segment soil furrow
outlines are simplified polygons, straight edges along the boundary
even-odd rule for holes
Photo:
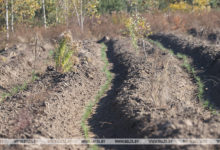
[[[105,83],[110,84],[111,87],[93,110],[91,116],[88,120],[88,124],[90,131],[87,137],[94,138],[198,138],[220,138],[220,121],[219,116],[213,114],[204,108],[197,98],[197,88],[189,73],[182,66],[182,61],[176,58],[167,51],[163,51],[155,45],[153,45],[147,41],[145,49],[140,47],[139,51],[135,51],[131,44],[130,39],[126,38],[111,39],[105,43],[108,47],[107,55],[111,71],[114,75],[111,84],[109,80],[106,82],[107,73],[103,72],[103,68],[107,69],[106,60],[102,61],[102,56],[100,53],[101,46],[92,42],[83,42],[83,48],[79,53],[79,63],[76,67],[76,71],[65,74],[59,73],[52,67],[47,67],[47,70],[41,75],[39,79],[29,85],[27,89],[13,96],[6,99],[0,106],[0,137],[7,138],[84,138],[81,123],[84,110],[94,97],[98,100],[108,88]],[[198,149],[204,148],[217,149],[220,147],[214,146],[204,146],[200,145],[182,146],[137,146],[105,146],[99,148],[110,149]],[[86,149],[86,146],[55,146],[51,147],[45,146],[38,146],[37,149]],[[10,146],[5,146],[0,148],[5,149],[29,149],[34,147]],[[97,97],[97,90],[104,86],[104,91],[99,92]]]
[[[192,63],[195,67],[198,72],[198,74],[202,80],[202,81],[205,85],[205,91],[204,98],[208,100],[212,103],[217,107],[220,107],[219,95],[220,85],[220,53],[220,49],[219,45],[211,45],[204,42],[200,40],[190,37],[187,38],[183,36],[179,35],[170,34],[164,33],[159,33],[161,34],[156,34],[151,36],[150,38],[158,41],[162,43],[166,48],[170,48],[176,53],[182,53],[187,55],[192,59]]]
[[[96,106],[96,105],[106,92],[109,88],[111,84],[113,78],[111,72],[109,70],[109,64],[106,54],[106,46],[103,44],[102,44],[103,46],[101,50],[101,55],[103,63],[105,64],[103,68],[103,72],[105,73],[106,78],[105,85],[104,83],[101,87],[100,85],[100,90],[98,91],[96,97],[95,95],[94,100],[91,100],[91,101],[86,107],[82,120],[82,127],[85,138],[88,139],[89,137],[89,129],[87,123],[88,118],[90,117],[94,106]]]
[[[218,128],[220,121],[217,116],[204,109],[203,105],[198,100],[196,94],[197,87],[194,84],[190,76],[182,67],[182,62],[173,56],[168,52],[161,50],[147,42],[146,50],[147,58],[146,58],[142,49],[138,53],[134,51],[128,39],[114,39],[107,43],[108,45],[108,55],[109,59],[113,64],[112,72],[116,74],[111,90],[107,94],[100,102],[94,112],[93,116],[89,119],[89,123],[93,137],[104,138],[214,138],[212,137],[219,138],[220,132],[219,134]],[[159,149],[163,148],[170,149],[198,149],[205,148],[202,146],[130,146],[104,146],[105,149],[132,149],[136,148],[143,149],[149,148],[154,149]],[[211,149],[215,149],[215,146],[206,146]]]
[[[44,74],[42,74],[38,80],[28,85],[26,90],[8,98],[0,104],[0,138],[19,138],[30,139],[34,138],[38,139],[49,138],[58,139],[73,138],[84,138],[81,127],[81,120],[85,106],[91,101],[91,97],[95,97],[97,90],[105,81],[105,77],[102,71],[104,64],[101,60],[101,53],[96,50],[102,48],[93,42],[85,41],[83,44],[83,49],[78,53],[82,53],[87,56],[79,56],[80,61],[77,66],[76,71],[64,74],[55,71],[53,67],[49,66]],[[71,145],[59,146],[55,145],[51,146],[38,145],[28,146],[6,146],[0,147],[0,149],[57,149],[87,149],[86,145]],[[84,61],[87,57],[90,61]]]

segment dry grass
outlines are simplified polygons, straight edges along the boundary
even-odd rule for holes
[[[211,32],[217,28],[219,28],[220,26],[220,11],[214,10],[213,10],[209,12],[199,12],[201,13],[195,12],[157,12],[144,14],[144,15],[148,20],[151,25],[153,31],[156,32],[176,30],[183,32],[185,32],[189,29],[194,28],[201,30],[206,30],[207,32]]]
[[[43,39],[52,39],[56,38],[63,32],[69,30],[72,32],[73,36],[74,39],[79,40],[92,38],[96,37],[99,38],[105,35],[109,35],[114,36],[118,35],[123,27],[121,18],[124,17],[121,15],[104,15],[99,19],[94,19],[88,18],[85,22],[84,28],[84,32],[81,31],[81,29],[77,23],[78,22],[70,22],[67,27],[67,25],[61,24],[55,26],[51,26],[46,29],[43,27],[37,27],[39,26],[34,27],[23,24],[18,24],[13,28],[15,28],[15,32],[14,33],[10,32],[10,40],[6,43],[9,44],[9,45],[13,43],[20,42],[30,42],[35,39],[34,38],[36,34],[40,35]],[[6,34],[3,31],[0,35],[4,35],[0,37],[0,43],[5,45],[6,38]],[[73,20],[75,19],[70,19]]]
[[[119,14],[114,13],[111,15],[104,15],[99,18],[101,19],[94,21],[97,22],[92,24],[91,20],[89,24],[87,24],[87,29],[88,27],[94,37],[100,38],[107,35],[111,37],[119,36],[125,28],[124,22],[126,18],[129,15],[122,13],[117,13]]]
[[[67,30],[71,31],[74,39],[90,39],[94,37],[98,39],[102,37],[107,35],[111,37],[122,35],[122,32],[125,28],[124,21],[129,15],[125,13],[113,13],[110,15],[102,15],[99,19],[93,18],[87,18],[85,21],[84,32],[82,32],[76,21],[76,18],[69,19],[73,21],[68,24],[68,26],[60,24],[55,26],[49,27],[45,30],[44,27],[33,27],[26,25],[19,25],[19,24],[15,26],[15,31],[13,34],[11,33],[10,39],[6,44],[12,44],[16,42],[31,42],[34,38],[37,33],[42,38],[47,40],[56,38],[63,32]],[[197,13],[187,12],[155,12],[143,14],[144,17],[146,17],[151,26],[153,32],[170,31],[186,32],[188,29],[194,28],[198,31],[204,31],[208,33],[213,32],[215,29],[220,28],[220,11],[214,10],[208,12]],[[6,43],[5,40],[5,36],[1,36],[0,39],[0,48],[5,47]],[[3,35],[6,33],[1,33]]]

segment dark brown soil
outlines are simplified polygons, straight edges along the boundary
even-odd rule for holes
[[[92,116],[89,118],[88,123],[90,130],[89,136],[92,138],[96,137],[101,138],[220,138],[220,122],[219,115],[215,115],[204,108],[202,103],[197,98],[197,88],[192,78],[182,67],[182,62],[169,53],[160,49],[146,41],[146,49],[141,48],[137,51],[134,50],[129,39],[125,38],[119,38],[105,41],[108,48],[107,55],[111,65],[111,70],[114,75],[111,87],[94,109]],[[100,45],[92,41],[84,41],[82,50],[79,53],[79,62],[76,67],[74,72],[63,74],[59,73],[54,70],[53,64],[41,63],[39,60],[48,60],[48,52],[50,48],[45,48],[45,55],[39,55],[38,65],[43,67],[35,67],[43,70],[40,74],[40,78],[34,82],[29,84],[27,90],[19,93],[7,99],[0,104],[0,138],[83,138],[83,133],[81,129],[81,121],[83,113],[88,102],[94,98],[100,88],[105,82],[106,78],[103,69],[104,64],[101,60]],[[205,70],[214,64],[218,64],[218,52],[215,46],[206,47],[202,47],[201,44],[193,47],[188,40],[176,40],[180,38],[161,38],[157,35],[151,38],[160,39],[166,46],[185,53],[191,56],[197,69],[201,69]],[[28,68],[25,64],[33,54],[28,52],[27,47],[20,50],[10,50],[6,53],[16,51],[16,58],[4,56],[6,51],[0,52],[2,57],[7,57],[7,61],[3,62],[0,72],[6,71],[10,76],[2,73],[4,78],[0,79],[0,83],[2,90],[6,90],[17,83],[21,83],[27,79],[32,67]],[[211,145],[209,146],[161,146],[105,146],[99,148],[108,149],[218,149],[219,147]],[[0,147],[0,149],[87,149],[87,146],[43,146],[35,145],[33,146],[6,146]],[[23,61],[18,59],[23,52]],[[23,74],[19,69],[24,69]],[[172,44],[169,39],[174,40]],[[18,63],[13,62],[14,58]],[[7,66],[11,66],[7,71]],[[217,77],[217,73],[212,74]],[[181,47],[182,43],[185,47]],[[13,83],[10,79],[14,79]],[[10,65],[3,65],[13,63]],[[20,78],[15,75],[18,74]]]
[[[203,28],[199,29],[201,30],[194,28],[192,28],[188,30],[188,34],[193,36],[194,37],[208,41],[209,43],[216,44],[220,44],[220,30],[212,29],[212,31],[208,30],[206,30]]]
[[[1,75],[0,82],[0,95],[4,92],[9,91],[13,87],[14,87],[19,84],[30,81],[32,77],[33,71],[35,71],[35,73],[42,73],[46,70],[47,66],[52,64],[50,53],[50,51],[54,50],[54,46],[47,41],[41,42],[43,41],[38,41],[37,47],[35,43],[29,44],[31,43],[19,43],[12,46],[1,51],[0,52],[0,77]]]
[[[211,101],[215,106],[220,107],[220,103],[219,99],[220,95],[219,93],[220,89],[220,58],[220,45],[212,44],[208,44],[207,42],[194,38],[183,35],[162,33],[163,34],[158,34],[151,36],[151,38],[160,41],[165,47],[170,48],[176,53],[178,52],[183,53],[187,55],[192,58],[194,67],[198,70],[200,71],[199,75],[201,78],[206,87],[205,95],[205,99],[207,99]]]
[[[107,43],[109,47],[108,55],[113,65],[112,71],[116,74],[115,80],[112,84],[112,88],[100,102],[96,108],[93,115],[89,121],[89,125],[91,126],[91,137],[108,138],[219,138],[220,134],[218,129],[220,126],[220,120],[218,116],[212,115],[209,111],[205,110],[201,103],[199,103],[195,92],[197,88],[193,82],[190,76],[181,66],[182,62],[181,62],[173,56],[166,52],[160,50],[156,47],[146,42],[147,46],[146,52],[148,57],[144,54],[143,50],[136,52],[133,49],[130,43],[129,39],[117,39]],[[197,149],[206,148],[203,146],[169,146],[165,147],[159,146],[154,147],[144,146],[106,146],[105,149],[148,149]],[[215,146],[210,146],[209,149],[215,149]]]
[[[2,103],[0,105],[0,138],[52,138],[84,138],[81,128],[81,121],[85,106],[87,105],[89,101],[93,99],[100,87],[105,81],[105,77],[102,71],[104,65],[101,59],[100,45],[93,43],[95,42],[84,41],[82,50],[79,53],[80,62],[76,67],[76,71],[71,73],[63,74],[56,72],[52,66],[48,66],[46,72],[41,75],[40,79],[28,85],[28,89],[15,95],[15,96],[8,98]],[[74,149],[78,148],[82,149],[86,149],[86,146],[75,146],[55,147],[39,147],[38,145],[37,149],[49,149],[47,148],[56,149]],[[34,147],[22,147],[21,148],[31,149]],[[13,148],[13,146],[9,147],[1,147],[4,149],[9,148]]]

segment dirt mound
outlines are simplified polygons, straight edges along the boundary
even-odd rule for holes
[[[195,93],[196,87],[191,79],[190,75],[181,67],[181,62],[173,56],[167,52],[159,50],[157,47],[146,42],[147,46],[146,52],[147,54],[147,58],[144,54],[143,49],[138,52],[133,50],[131,43],[128,39],[118,39],[107,42],[109,50],[108,56],[113,65],[112,71],[116,74],[115,79],[113,83],[112,88],[105,97],[101,100],[89,122],[91,129],[91,134],[93,137],[106,138],[185,138],[218,138],[220,134],[218,129],[220,124],[220,119],[216,116],[205,110],[202,105],[198,101]],[[121,149],[148,148],[159,149],[164,148],[175,149],[179,149],[183,148],[188,149],[200,149],[200,146],[169,146],[165,147],[161,146],[156,147],[142,146],[106,146],[105,149]]]
[[[178,53],[177,52],[186,54],[192,58],[194,67],[199,70],[200,74],[199,74],[203,81],[205,85],[207,90],[205,92],[205,98],[210,100],[212,102],[218,107],[220,107],[219,97],[220,83],[220,62],[220,45],[211,45],[203,41],[183,35],[178,35],[163,33],[159,33],[161,34],[156,34],[150,37],[152,38],[152,39],[160,41],[165,47],[170,48],[176,53]]]
[[[29,80],[31,80],[33,72],[34,71],[38,73],[43,73],[46,69],[48,65],[52,65],[53,64],[52,60],[52,56],[50,55],[50,51],[54,50],[54,46],[47,41],[46,41],[42,43],[38,43],[38,45],[32,44],[23,43],[17,44],[1,52],[0,53],[0,87],[2,87],[7,90],[9,90],[13,87],[17,85],[25,82],[29,82]],[[0,95],[6,90],[0,90]]]
[[[191,77],[182,67],[182,62],[168,52],[162,50],[146,41],[146,48],[135,51],[131,44],[130,39],[124,38],[109,40],[104,40],[108,48],[107,55],[112,65],[110,69],[114,74],[114,79],[110,89],[100,101],[94,110],[92,115],[88,122],[90,129],[89,137],[108,138],[212,138],[220,138],[220,121],[219,116],[213,114],[204,108],[202,104],[198,101],[196,93],[197,88],[194,83]],[[101,60],[100,46],[91,41],[83,41],[82,48],[78,55],[79,57],[79,62],[75,69],[77,71],[64,74],[56,72],[53,66],[46,67],[46,71],[41,74],[39,79],[28,85],[26,90],[8,98],[0,104],[0,138],[7,138],[83,138],[81,127],[81,120],[85,107],[95,96],[100,87],[105,83],[105,75],[103,71],[104,64]],[[104,146],[105,149],[199,149],[203,148],[216,149],[220,147],[210,146],[175,146]],[[198,59],[203,60],[208,63],[201,63],[200,67],[209,67],[217,57],[218,51],[213,52],[210,50],[195,47],[192,53],[190,49],[183,51],[193,56],[197,52],[199,56]],[[34,147],[5,146],[0,149],[69,149],[86,149],[86,146],[70,146],[60,147],[38,146]],[[171,48],[175,45],[165,42]],[[190,47],[188,42],[184,47]],[[178,51],[185,50],[183,48]],[[176,42],[181,44],[181,41]]]
[[[202,40],[197,39],[189,36],[179,34],[165,33],[160,33],[150,36],[151,40],[152,39],[160,41],[165,47],[173,49],[176,52],[184,53],[192,57],[194,62],[198,66],[207,67],[213,63],[220,55],[220,53],[219,46],[217,45],[208,44],[208,43]]]
[[[104,73],[101,71],[104,65],[101,60],[100,47],[98,44],[94,44],[94,42],[84,41],[83,44],[83,48],[79,53],[80,62],[77,67],[75,72],[64,74],[59,73],[54,70],[54,67],[47,67],[46,72],[41,75],[39,79],[29,85],[28,86],[27,90],[17,94],[12,97],[8,98],[2,103],[0,105],[0,122],[1,126],[0,131],[0,137],[3,138],[54,138],[58,139],[61,138],[83,138],[81,130],[81,121],[84,109],[86,105],[96,94],[100,86],[104,83],[105,79]],[[66,146],[64,147],[60,147],[60,149],[76,149],[77,147]],[[37,149],[41,149],[56,148],[54,147],[46,147],[37,147]],[[3,147],[3,149],[8,148],[13,149],[13,146],[9,147]],[[81,146],[77,148],[87,149],[85,147]],[[34,147],[25,147],[27,150]],[[24,146],[20,148],[24,150]]]
[[[193,35],[191,36],[199,38],[201,39],[209,41],[211,43],[220,44],[220,32],[219,30],[211,31],[206,31],[203,29],[197,30],[199,29],[193,28],[192,28],[188,30],[188,34]]]

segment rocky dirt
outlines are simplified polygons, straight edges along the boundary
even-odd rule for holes
[[[95,97],[97,91],[105,81],[105,77],[102,69],[104,64],[101,60],[101,46],[93,42],[85,41],[82,43],[83,47],[79,53],[79,63],[76,67],[75,72],[64,74],[56,72],[53,66],[48,66],[45,73],[41,74],[39,79],[28,85],[28,89],[17,94],[12,97],[8,98],[0,104],[0,138],[50,138],[82,138],[84,137],[81,130],[81,121],[84,110],[85,107],[92,98]],[[64,147],[56,147],[56,149],[76,149],[78,146],[66,146]],[[46,149],[50,148],[54,149],[54,147],[45,146],[47,147],[35,147],[37,149]],[[20,147],[20,149],[32,149],[33,147]],[[9,147],[2,147],[2,149],[7,149],[5,148],[13,149],[13,146]],[[80,149],[86,149],[86,147],[80,146]],[[15,147],[17,150],[19,147]]]
[[[100,138],[183,138],[219,138],[220,133],[218,129],[220,126],[220,120],[218,116],[213,115],[203,107],[196,97],[196,87],[191,78],[181,66],[182,63],[168,52],[162,51],[155,46],[146,42],[147,46],[146,53],[142,50],[135,53],[128,39],[116,39],[107,43],[109,50],[108,54],[110,61],[114,64],[112,70],[116,75],[115,79],[112,85],[112,89],[108,93],[100,102],[96,108],[93,115],[89,121],[91,128],[91,135]],[[185,146],[181,147],[175,146],[170,146],[164,147],[160,146],[156,147],[142,146],[106,146],[105,149],[144,149],[148,148],[153,149],[159,149],[163,148],[170,149],[200,149],[206,147],[198,146]],[[210,146],[209,149],[215,149],[215,147]]]
[[[93,110],[92,114],[88,121],[88,125],[90,129],[89,137],[94,138],[202,138],[220,138],[220,122],[219,115],[214,115],[210,111],[205,109],[197,97],[197,88],[192,78],[182,66],[182,61],[176,58],[168,52],[162,50],[146,41],[145,40],[146,47],[135,51],[131,44],[130,39],[126,38],[116,38],[111,40],[107,39],[103,41],[108,47],[107,55],[111,65],[110,69],[114,76],[110,89],[106,93]],[[81,119],[86,106],[95,96],[100,88],[105,82],[106,78],[103,69],[104,64],[101,60],[101,45],[91,41],[82,41],[83,47],[78,55],[80,61],[76,66],[75,71],[69,73],[63,74],[56,72],[52,64],[40,64],[42,71],[39,75],[39,79],[29,84],[26,90],[8,98],[0,104],[0,138],[84,138],[81,126]],[[201,74],[207,72],[219,58],[217,46],[202,47],[201,45],[192,44],[187,40],[178,40],[178,38],[172,36],[167,38],[161,34],[150,37],[159,40],[169,48],[173,48],[191,56],[196,68]],[[28,63],[28,58],[32,58],[33,63],[32,53],[26,52],[28,48],[17,48],[15,57],[7,57],[7,61],[2,62],[0,72],[4,72],[6,69],[7,74],[2,73],[4,78],[0,79],[0,85],[6,90],[16,83],[20,83],[27,78],[32,67],[27,68],[24,64]],[[99,148],[104,149],[218,149],[219,147],[211,145],[209,146],[196,145],[186,146],[161,146],[104,146]],[[87,149],[87,146],[41,146],[4,146],[0,148],[1,149]],[[48,60],[48,53],[50,48],[45,48],[45,53],[42,58],[38,54],[39,60]],[[24,69],[24,74],[20,71],[13,70],[14,65]],[[12,63],[12,60],[21,61],[21,65],[15,62],[10,65],[3,65]],[[23,52],[23,61],[18,59]],[[3,82],[11,79],[16,80],[12,82]],[[5,57],[3,54],[7,51],[2,51],[0,55]],[[7,71],[6,66],[11,66]],[[218,77],[217,73],[212,75]],[[214,88],[210,86],[210,91]]]
[[[21,84],[25,82],[29,82],[31,80],[33,72],[40,74],[44,72],[46,70],[47,66],[52,64],[52,55],[50,55],[50,51],[54,50],[55,49],[53,45],[50,42],[46,41],[39,41],[38,39],[38,43],[29,43],[21,42],[10,47],[2,49],[0,52],[0,77],[1,75],[0,82],[0,95],[4,92],[10,91],[11,88],[17,86],[15,85]]]
[[[167,33],[162,33],[151,36],[151,38],[160,41],[165,47],[170,48],[176,52],[183,53],[187,55],[192,58],[194,67],[200,72],[199,75],[203,81],[206,87],[205,96],[205,98],[210,100],[215,106],[220,107],[219,95],[220,85],[220,45],[218,44],[211,44],[206,42],[206,41],[195,38],[188,36],[179,34]]]

